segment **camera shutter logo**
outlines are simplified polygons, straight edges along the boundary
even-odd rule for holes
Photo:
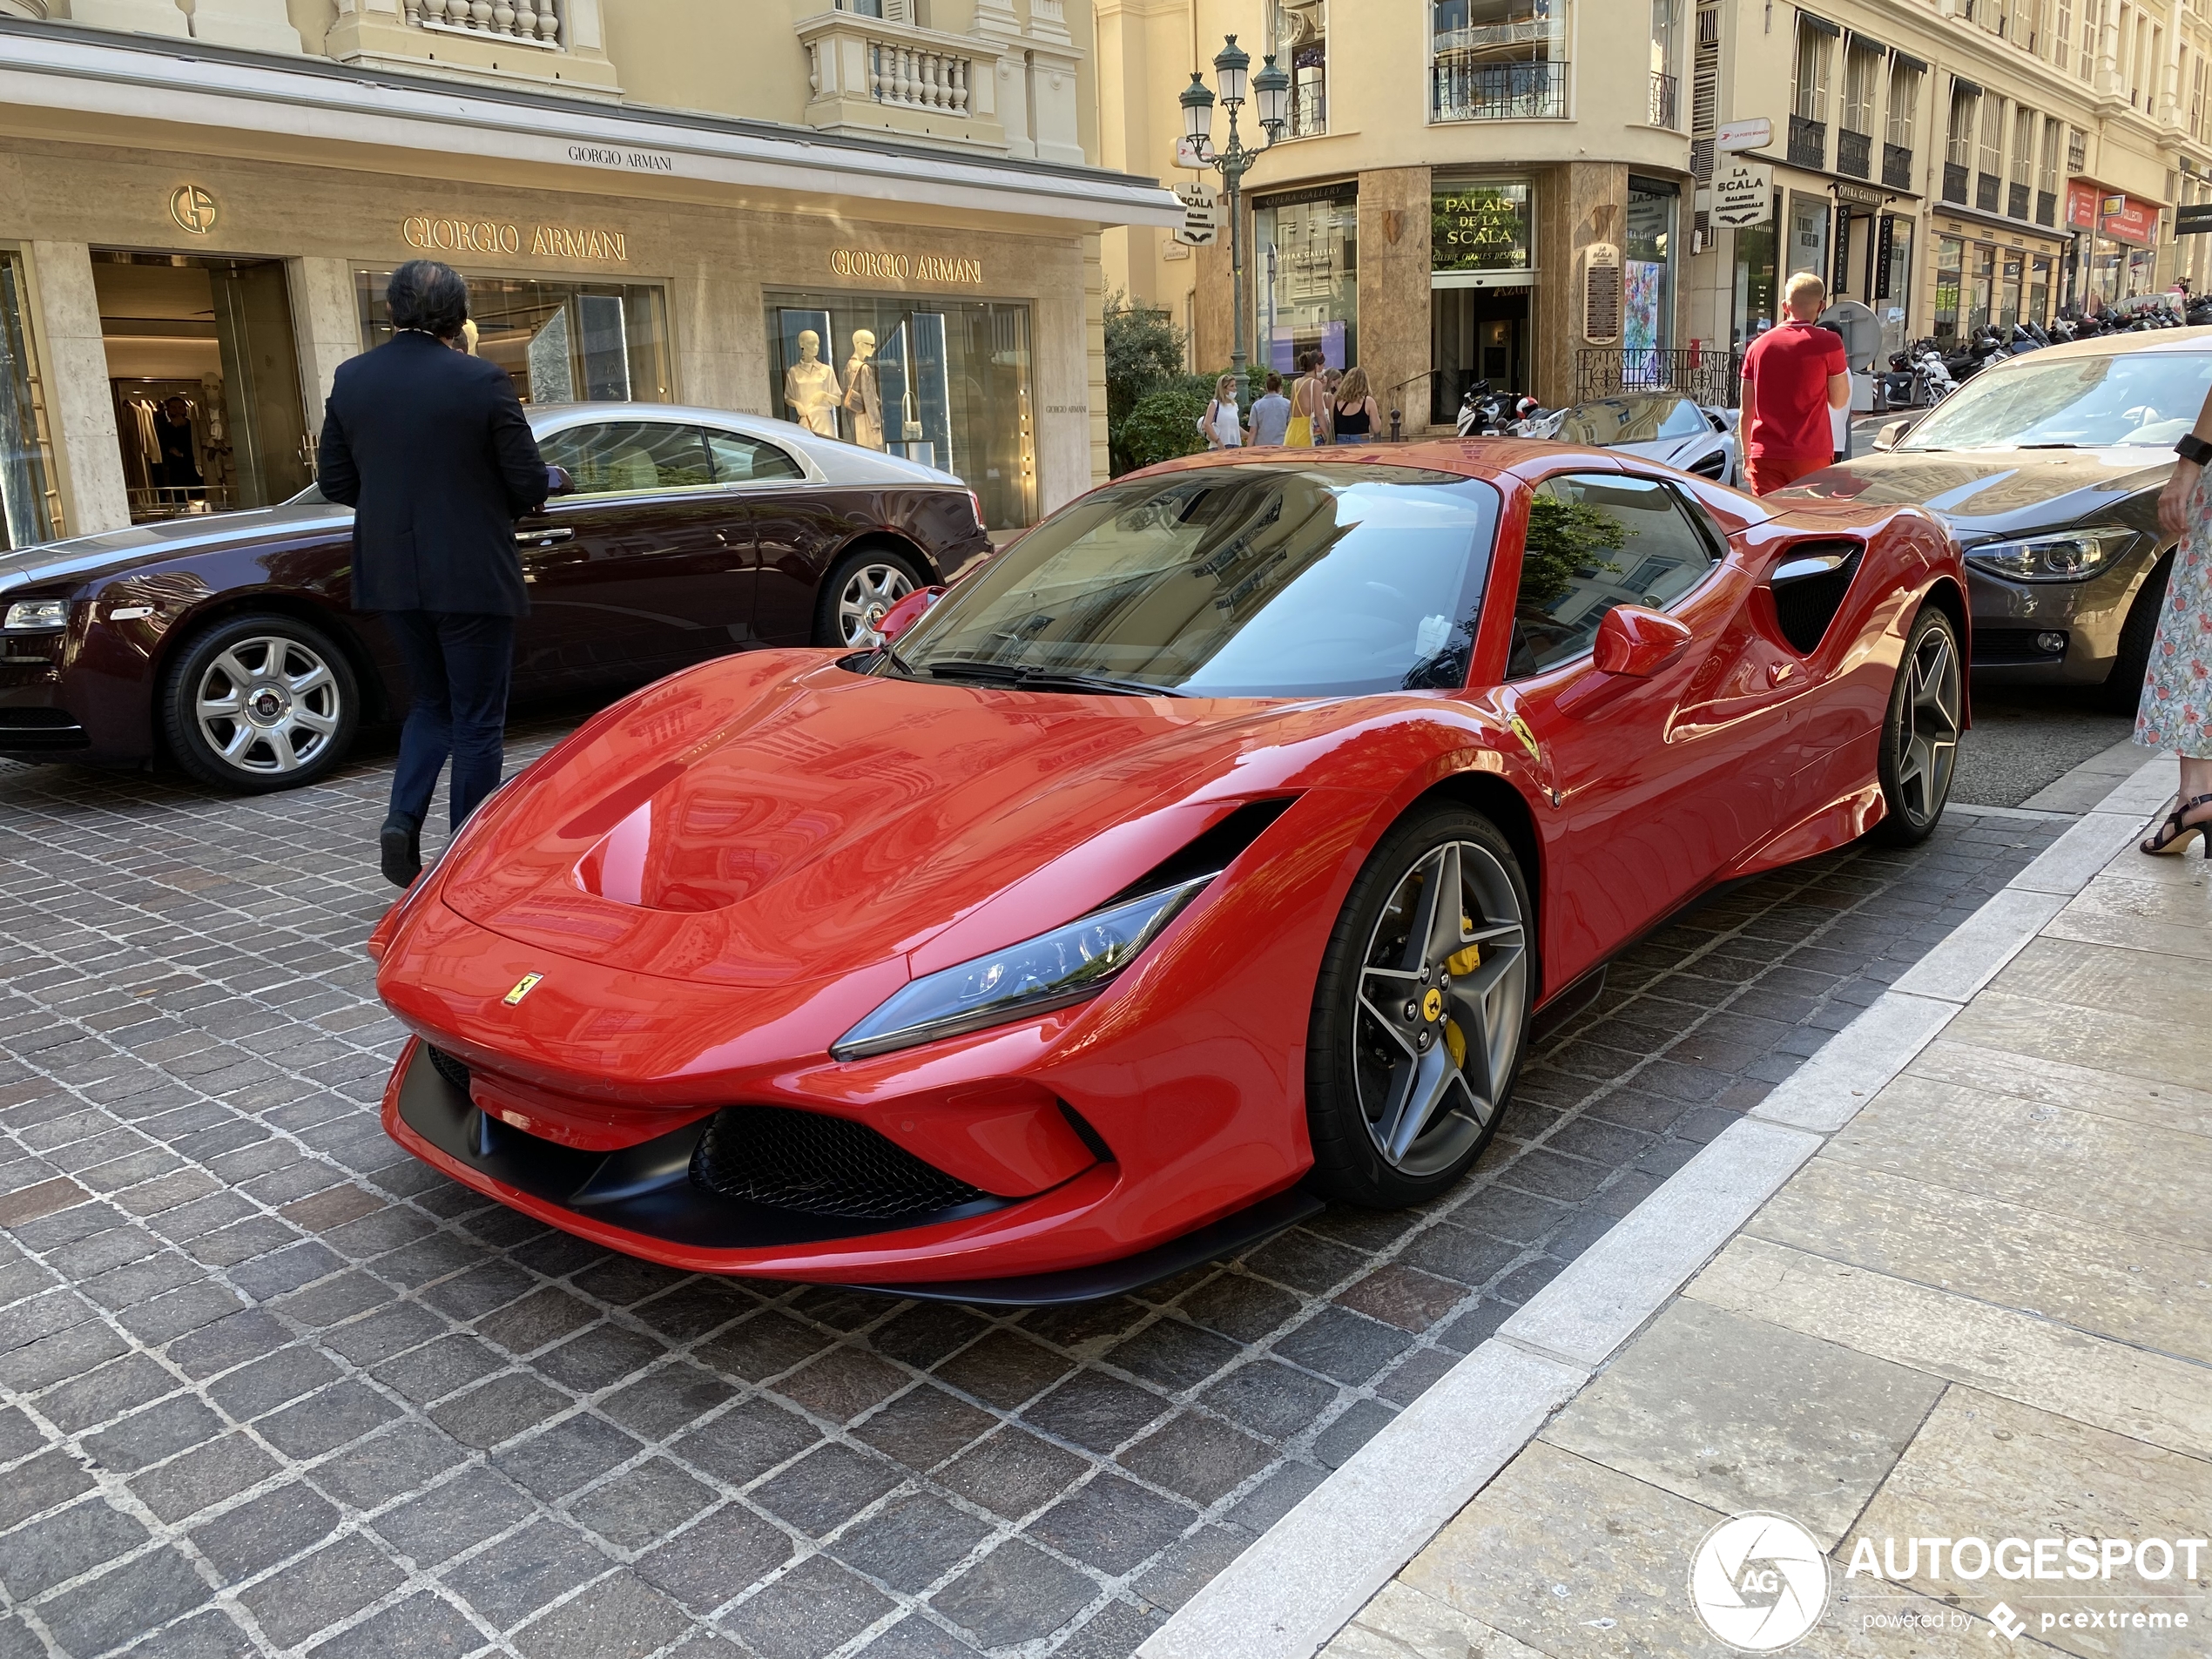
[[[1693,1557],[1688,1582],[1691,1602],[1701,1622],[1716,1639],[1741,1651],[1772,1653],[1797,1642],[1813,1628],[1826,1608],[1829,1593],[1828,1563],[1816,1540],[1797,1522],[1775,1514],[1750,1513],[1730,1517],[1708,1532]]]
[[[173,220],[188,233],[198,236],[209,235],[215,227],[219,215],[218,206],[211,192],[198,185],[185,184],[178,186],[172,193],[169,206]]]

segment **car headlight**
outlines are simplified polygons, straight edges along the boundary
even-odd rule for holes
[[[1094,995],[1137,956],[1195,894],[1214,878],[1211,874],[1093,913],[1022,943],[914,980],[833,1044],[831,1054],[840,1062],[861,1058],[1035,1015]]]
[[[19,601],[9,605],[0,624],[6,631],[48,631],[63,629],[67,626],[69,602],[62,598]]]
[[[1966,563],[1991,574],[2019,582],[2082,581],[2095,576],[2116,564],[2141,539],[2139,531],[2123,528],[2088,528],[2010,541],[1985,543],[1967,550]]]

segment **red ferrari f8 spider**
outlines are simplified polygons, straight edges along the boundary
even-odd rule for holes
[[[1784,515],[1722,486],[1604,450],[1495,442],[1193,458],[1119,479],[1056,513],[869,652],[757,651],[688,669],[596,716],[489,800],[372,939],[381,995],[413,1033],[384,1096],[388,1132],[448,1177],[572,1233],[678,1267],[1010,1304],[1122,1290],[1247,1244],[1330,1198],[1385,1207],[1423,1201],[1461,1177],[1499,1128],[1536,1011],[1590,986],[1608,959],[1704,889],[1853,840],[1924,839],[1943,812],[1966,711],[1964,577],[1947,531],[1920,509],[1793,502]]]

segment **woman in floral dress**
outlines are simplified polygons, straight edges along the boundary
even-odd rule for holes
[[[2140,705],[2134,740],[2148,747],[2179,751],[2181,776],[2175,807],[2141,849],[2149,854],[2175,854],[2200,844],[2212,859],[2212,490],[2202,488],[2204,460],[2212,459],[2212,396],[2208,398],[2192,435],[2177,447],[2181,456],[2159,502],[2160,523],[2167,534],[2180,537]]]

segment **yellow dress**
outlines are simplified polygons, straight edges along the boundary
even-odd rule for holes
[[[1304,415],[1295,415],[1289,419],[1285,439],[1285,447],[1298,448],[1313,448],[1312,423],[1310,416]]]

